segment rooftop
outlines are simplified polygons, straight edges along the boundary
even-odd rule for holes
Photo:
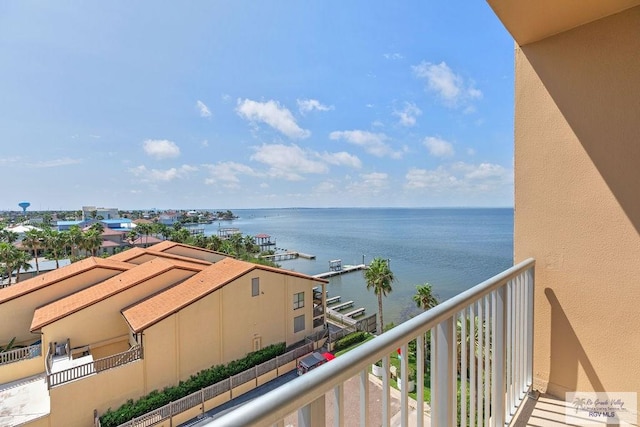
[[[54,284],[95,269],[109,269],[118,272],[124,272],[135,266],[132,264],[110,259],[106,259],[95,257],[90,257],[60,268],[20,282],[12,286],[0,289],[0,303],[3,303]]]
[[[137,333],[151,326],[185,307],[219,289],[236,279],[254,270],[270,271],[308,279],[323,283],[328,283],[328,281],[299,273],[255,264],[230,258],[226,258],[213,264],[194,276],[175,286],[123,310],[122,313],[133,331]]]
[[[89,306],[95,304],[116,294],[173,269],[191,270],[194,274],[205,268],[200,264],[175,260],[155,259],[140,265],[137,265],[126,272],[84,289],[73,294],[36,309],[33,318],[30,330],[34,332],[51,323]]]

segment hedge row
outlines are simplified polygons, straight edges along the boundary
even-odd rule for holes
[[[226,365],[217,365],[193,375],[187,381],[180,381],[177,386],[167,387],[161,391],[155,390],[135,401],[130,399],[114,412],[110,408],[100,417],[101,427],[115,427],[144,414],[198,391],[274,358],[285,352],[285,343],[279,343],[264,348],[258,351],[250,353],[244,358],[233,361]]]
[[[339,351],[361,342],[367,339],[370,335],[369,333],[362,331],[358,331],[349,334],[337,341],[334,346],[333,351]]]

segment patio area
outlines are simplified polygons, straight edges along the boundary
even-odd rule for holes
[[[0,427],[6,427],[19,425],[49,415],[50,411],[50,401],[45,374],[6,384],[0,385]]]

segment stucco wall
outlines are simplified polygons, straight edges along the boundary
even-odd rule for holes
[[[142,282],[111,296],[104,300],[73,313],[42,328],[45,345],[53,341],[61,342],[69,338],[73,347],[95,344],[118,337],[127,336],[130,330],[120,311],[124,308],[152,294],[168,287],[195,274],[193,271],[184,270],[176,268]]]
[[[140,360],[56,387],[50,389],[50,402],[51,406],[49,419],[51,426],[93,426],[93,410],[97,409],[100,415],[104,414],[109,408],[116,409],[129,399],[136,399],[143,394],[143,361]]]
[[[515,179],[515,261],[536,257],[534,388],[564,397],[564,391],[640,391],[640,287],[638,281],[640,277],[640,105],[640,8],[634,8],[516,50]]]
[[[193,374],[217,364],[224,364],[243,357],[254,350],[254,338],[260,337],[262,347],[280,342],[291,344],[302,340],[312,332],[312,281],[295,277],[259,270],[255,270],[148,328],[143,332],[147,391],[175,384]],[[305,292],[305,307],[293,311],[293,293]],[[305,329],[293,334],[293,317],[305,313]],[[251,280],[255,277],[260,277],[260,295],[253,297]]]

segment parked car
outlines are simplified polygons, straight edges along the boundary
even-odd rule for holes
[[[310,355],[305,357],[299,361],[297,371],[298,375],[302,375],[311,370],[317,367],[322,365],[335,357],[330,353],[325,353],[315,352]]]

